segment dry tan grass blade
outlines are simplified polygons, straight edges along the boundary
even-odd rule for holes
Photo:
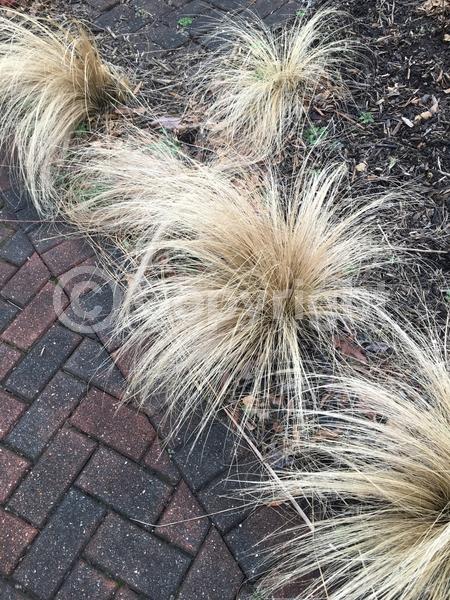
[[[185,229],[195,227],[195,223],[184,223],[189,219],[195,219],[197,210],[201,211],[203,206],[213,203],[216,196],[227,194],[230,188],[231,175],[219,164],[206,164],[195,161],[185,154],[170,137],[162,136],[124,124],[120,137],[103,137],[90,146],[75,151],[70,165],[69,190],[62,208],[67,218],[87,232],[109,235],[118,240],[127,239],[134,242],[131,247],[133,254],[146,249],[146,242],[164,234],[160,229],[166,220],[172,235],[178,231],[181,236]]]
[[[20,172],[37,208],[42,212],[54,212],[54,183],[57,176],[54,171],[64,154],[77,126],[127,96],[129,92],[127,81],[102,61],[92,40],[79,24],[71,24],[64,27],[49,20],[40,20],[12,10],[0,10],[0,142],[3,148],[15,152]]]
[[[342,23],[342,13],[331,9],[319,10],[310,20],[299,19],[292,25],[288,24],[279,32],[275,32],[254,16],[248,20],[236,18],[219,23],[214,41],[219,41],[219,47],[210,54],[194,79],[197,86],[196,96],[201,98],[205,109],[206,127],[218,146],[229,146],[241,155],[254,160],[260,160],[281,150],[289,136],[300,131],[307,118],[308,108],[318,92],[326,92],[338,99],[343,97],[348,92],[341,75],[342,63],[352,60],[352,44],[339,28],[338,23]]]
[[[368,202],[352,212],[350,201],[338,193],[343,171],[334,169],[305,172],[289,191],[278,188],[273,179],[252,180],[244,175],[234,181],[217,165],[201,165],[179,154],[174,155],[155,144],[155,138],[141,135],[125,142],[92,147],[82,162],[79,178],[84,190],[79,198],[80,185],[75,186],[72,205],[68,210],[71,220],[88,230],[128,237],[123,244],[129,259],[126,276],[129,284],[118,323],[129,335],[126,349],[133,354],[136,363],[130,377],[132,391],[139,392],[143,402],[151,392],[166,392],[169,408],[183,420],[205,401],[203,427],[228,401],[236,406],[244,395],[254,398],[255,406],[263,408],[271,395],[280,396],[287,406],[296,406],[307,383],[306,373],[316,366],[317,355],[328,361],[334,358],[334,335],[342,321],[352,328],[359,324],[371,332],[379,326],[376,314],[379,295],[354,283],[358,274],[389,259],[393,252],[378,238],[375,213],[385,199]]]
[[[450,595],[450,379],[447,359],[438,353],[421,350],[417,343],[402,337],[410,360],[394,379],[385,379],[380,382],[346,379],[333,388],[354,398],[354,411],[331,411],[311,415],[309,430],[305,427],[303,439],[296,448],[306,467],[301,470],[279,474],[282,486],[276,480],[265,489],[270,500],[290,500],[290,496],[311,498],[320,509],[313,534],[297,530],[297,536],[277,550],[283,560],[261,587],[269,594],[288,583],[312,576],[312,582],[297,599],[362,600],[446,600]],[[326,423],[326,435],[320,435],[317,425],[317,418]],[[376,419],[367,418],[367,409],[379,415]],[[424,340],[420,345],[427,349],[434,345]]]

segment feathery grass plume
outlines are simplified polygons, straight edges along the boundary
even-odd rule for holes
[[[39,211],[51,213],[55,211],[54,170],[65,153],[76,128],[100,112],[125,99],[131,92],[125,79],[111,67],[102,61],[92,39],[81,25],[73,23],[63,26],[51,20],[38,19],[12,10],[0,9],[0,145],[15,152],[21,175]]]
[[[413,341],[405,342],[409,363],[394,377],[382,377],[379,382],[346,378],[330,388],[353,399],[353,409],[318,412],[312,415],[294,449],[304,467],[279,474],[280,480],[268,485],[265,490],[271,500],[289,501],[290,497],[312,499],[317,508],[314,533],[298,529],[291,540],[277,548],[276,553],[283,558],[261,586],[269,594],[287,584],[315,574],[315,578],[297,599],[362,600],[444,600],[450,597],[450,379],[447,357],[430,349],[430,342],[422,341],[423,350]],[[369,418],[367,412],[371,410],[376,417]]]
[[[87,185],[83,200],[75,198],[70,219],[88,230],[128,236],[126,277],[129,285],[117,325],[130,332],[125,350],[135,357],[130,379],[131,392],[139,392],[143,400],[152,392],[165,391],[170,412],[178,413],[179,423],[206,401],[203,427],[227,401],[237,405],[244,395],[262,409],[271,394],[281,396],[286,404],[298,402],[306,374],[318,356],[330,360],[334,351],[334,336],[342,322],[353,328],[359,324],[372,331],[379,325],[375,316],[379,295],[354,283],[358,273],[377,266],[393,254],[384,242],[374,241],[377,226],[374,214],[384,200],[379,198],[352,211],[351,202],[338,194],[343,170],[306,171],[288,193],[276,186],[274,179],[256,181],[243,174],[234,182],[219,166],[198,164],[183,157],[157,153],[152,143],[144,145],[141,138],[136,142],[91,149],[78,178]]]
[[[220,24],[214,38],[220,45],[201,66],[195,78],[197,93],[205,108],[205,125],[214,140],[220,145],[230,146],[241,155],[256,161],[280,151],[290,135],[298,132],[306,120],[309,106],[319,92],[330,92],[337,100],[349,93],[340,73],[343,62],[351,60],[353,45],[336,23],[342,20],[342,12],[327,8],[319,11],[308,20],[298,18],[295,23],[285,25],[279,33],[274,32],[254,15],[250,20],[227,20]]]
[[[188,227],[195,227],[195,222],[188,224],[187,219],[195,220],[197,211],[201,212],[203,205],[211,205],[217,196],[226,195],[230,188],[231,176],[224,167],[217,164],[200,163],[188,156],[173,138],[124,124],[119,137],[102,136],[91,145],[76,150],[73,154],[70,174],[67,179],[69,185],[62,209],[68,219],[88,233],[98,233],[112,237],[117,241],[125,239],[132,240],[133,253],[138,254],[152,240],[163,235],[160,227],[167,226],[171,235],[182,235]]]

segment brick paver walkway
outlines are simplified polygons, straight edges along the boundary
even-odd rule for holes
[[[281,526],[286,518],[273,507],[255,511],[243,506],[227,476],[237,480],[232,439],[221,423],[215,423],[208,435],[192,448],[188,428],[167,450],[161,451],[158,411],[145,413],[126,406],[118,407],[127,366],[113,363],[116,348],[104,330],[74,330],[70,322],[79,308],[73,306],[77,276],[95,272],[95,253],[85,241],[67,234],[67,228],[40,222],[27,201],[11,188],[7,171],[0,172],[1,209],[0,242],[0,600],[79,600],[186,599],[231,600],[235,598],[256,598],[248,581],[259,575],[262,546],[253,545]],[[111,27],[117,34],[136,35],[134,42],[168,50],[192,41],[204,15],[216,9],[243,8],[245,4],[228,0],[192,1],[135,0],[125,5],[115,0],[88,0],[94,22],[100,27]],[[301,2],[256,0],[249,4],[271,23],[295,12]],[[109,313],[111,289],[105,284],[106,293],[86,290],[82,298],[84,309],[99,307]],[[179,19],[186,15],[195,17],[187,31],[179,31]],[[244,465],[249,457],[244,449],[238,455]],[[56,306],[55,290],[64,289]]]
[[[30,598],[88,600],[147,598],[157,600],[229,599],[251,597],[246,581],[258,574],[262,550],[252,546],[282,524],[284,517],[271,507],[253,511],[237,497],[238,477],[253,471],[253,457],[243,448],[239,449],[237,466],[232,436],[218,421],[193,448],[190,436],[196,424],[192,422],[164,451],[157,432],[161,414],[150,407],[145,413],[128,406],[118,407],[124,384],[125,365],[115,365],[112,359],[116,349],[104,331],[73,331],[68,320],[75,313],[74,277],[80,271],[84,280],[96,272],[93,251],[82,239],[67,236],[52,225],[39,223],[30,206],[9,189],[6,176],[1,177],[3,201],[0,250],[0,599],[5,600]],[[103,292],[86,292],[84,308],[93,302],[109,307]],[[63,285],[65,299],[55,305],[55,298]]]

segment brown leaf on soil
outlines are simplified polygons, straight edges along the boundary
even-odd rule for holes
[[[414,119],[415,122],[419,122],[423,120],[427,120],[433,117],[433,113],[431,111],[427,110],[428,111],[425,111],[416,116]]]
[[[121,115],[129,116],[136,115],[142,115],[146,113],[146,111],[145,107],[134,107],[124,106],[120,106],[115,108],[115,113]]]
[[[320,429],[320,430],[313,438],[314,441],[317,441],[331,439],[335,439],[339,437],[339,434],[335,431],[333,431],[327,428],[324,427]]]
[[[424,120],[427,120],[433,117],[439,110],[439,101],[433,94],[432,99],[432,104],[428,110],[424,111],[415,117],[414,121],[416,122],[420,122]]]
[[[344,355],[348,357],[353,358],[363,363],[367,364],[367,358],[363,350],[353,341],[347,338],[341,337],[337,337],[335,340],[335,345],[336,349],[340,351]]]
[[[161,127],[167,130],[176,130],[180,129],[181,123],[181,119],[177,117],[163,116],[158,118],[151,122],[151,126],[156,127]]]
[[[429,16],[439,14],[445,14],[450,11],[450,0],[426,0],[422,5],[418,7],[417,11],[426,13]]]

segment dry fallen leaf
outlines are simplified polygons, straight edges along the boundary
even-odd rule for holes
[[[367,363],[367,358],[363,350],[353,341],[348,338],[340,337],[335,338],[335,346],[337,350],[341,351],[342,354],[348,357],[354,358],[360,362]]]
[[[145,107],[136,107],[120,106],[115,108],[114,112],[117,114],[128,116],[127,115],[133,116],[131,115],[142,115],[146,113],[146,111]]]
[[[409,119],[405,117],[401,117],[401,119],[407,126],[411,128],[414,127],[414,123]]]
[[[313,437],[314,442],[315,441],[326,440],[331,439],[335,439],[339,437],[339,434],[336,432],[324,427]]]
[[[151,122],[151,126],[156,127],[161,127],[168,130],[175,130],[180,128],[181,119],[177,117],[166,116],[162,116]]]
[[[433,113],[431,111],[427,110],[428,111],[425,111],[416,116],[414,120],[415,122],[419,122],[423,120],[427,120],[433,117]]]
[[[428,15],[444,14],[450,10],[450,0],[426,0],[422,5],[418,7],[417,11],[426,13]]]
[[[244,410],[248,411],[252,411],[256,403],[256,399],[253,395],[249,395],[247,396],[246,396],[241,400]]]
[[[365,162],[361,162],[355,166],[355,170],[359,172],[363,172],[366,171],[367,167],[367,165]]]
[[[438,112],[439,108],[439,101],[433,94],[432,99],[433,103],[429,110],[432,114],[436,114]]]

